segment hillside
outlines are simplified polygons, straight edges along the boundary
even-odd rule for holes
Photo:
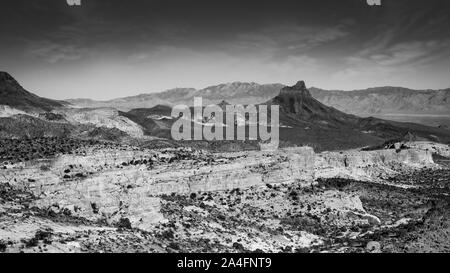
[[[53,100],[40,97],[24,89],[11,75],[6,72],[0,72],[0,96],[1,100],[0,105],[4,105],[9,106],[13,108],[25,111],[50,111],[54,109],[59,107],[63,107],[65,103],[60,101]]]

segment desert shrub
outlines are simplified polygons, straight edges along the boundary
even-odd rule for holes
[[[46,164],[40,166],[40,170],[45,172],[50,171],[50,166]]]
[[[127,218],[121,218],[117,224],[116,223],[117,228],[122,229],[132,229],[132,226],[130,220]]]

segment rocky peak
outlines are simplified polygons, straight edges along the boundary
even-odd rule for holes
[[[299,96],[311,97],[311,95],[307,88],[306,89],[306,85],[304,81],[299,81],[293,86],[287,86],[281,89],[280,95]]]
[[[306,85],[304,81],[298,81],[295,86],[296,88],[301,89],[306,89]]]
[[[335,109],[327,106],[321,103],[312,97],[304,81],[298,81],[295,85],[282,88],[279,95],[269,102],[280,106],[280,112],[294,119],[305,122],[321,122],[321,124],[327,124],[331,126],[339,126],[347,121],[352,122],[353,119],[350,116]]]

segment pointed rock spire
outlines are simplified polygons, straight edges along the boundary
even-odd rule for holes
[[[307,88],[306,89],[306,85],[304,81],[299,81],[293,86],[287,86],[281,89],[280,95],[289,95],[300,96],[311,97],[311,95]]]

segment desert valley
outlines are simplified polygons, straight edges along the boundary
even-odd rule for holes
[[[204,89],[182,88],[107,101],[84,99],[53,100],[40,97],[26,90],[8,73],[0,71],[0,252],[337,252],[450,252],[450,165],[449,90],[417,91],[389,87],[347,92],[307,88],[303,80],[289,87],[279,84],[234,83],[218,85]],[[169,133],[177,117],[171,116],[172,105],[191,102],[196,96],[221,107],[231,103],[267,105],[278,105],[280,110],[280,149],[272,150],[256,140],[232,141],[174,141]],[[246,115],[236,117],[236,126],[249,126]],[[425,119],[408,118],[419,114]],[[431,122],[425,118],[438,117]]]

